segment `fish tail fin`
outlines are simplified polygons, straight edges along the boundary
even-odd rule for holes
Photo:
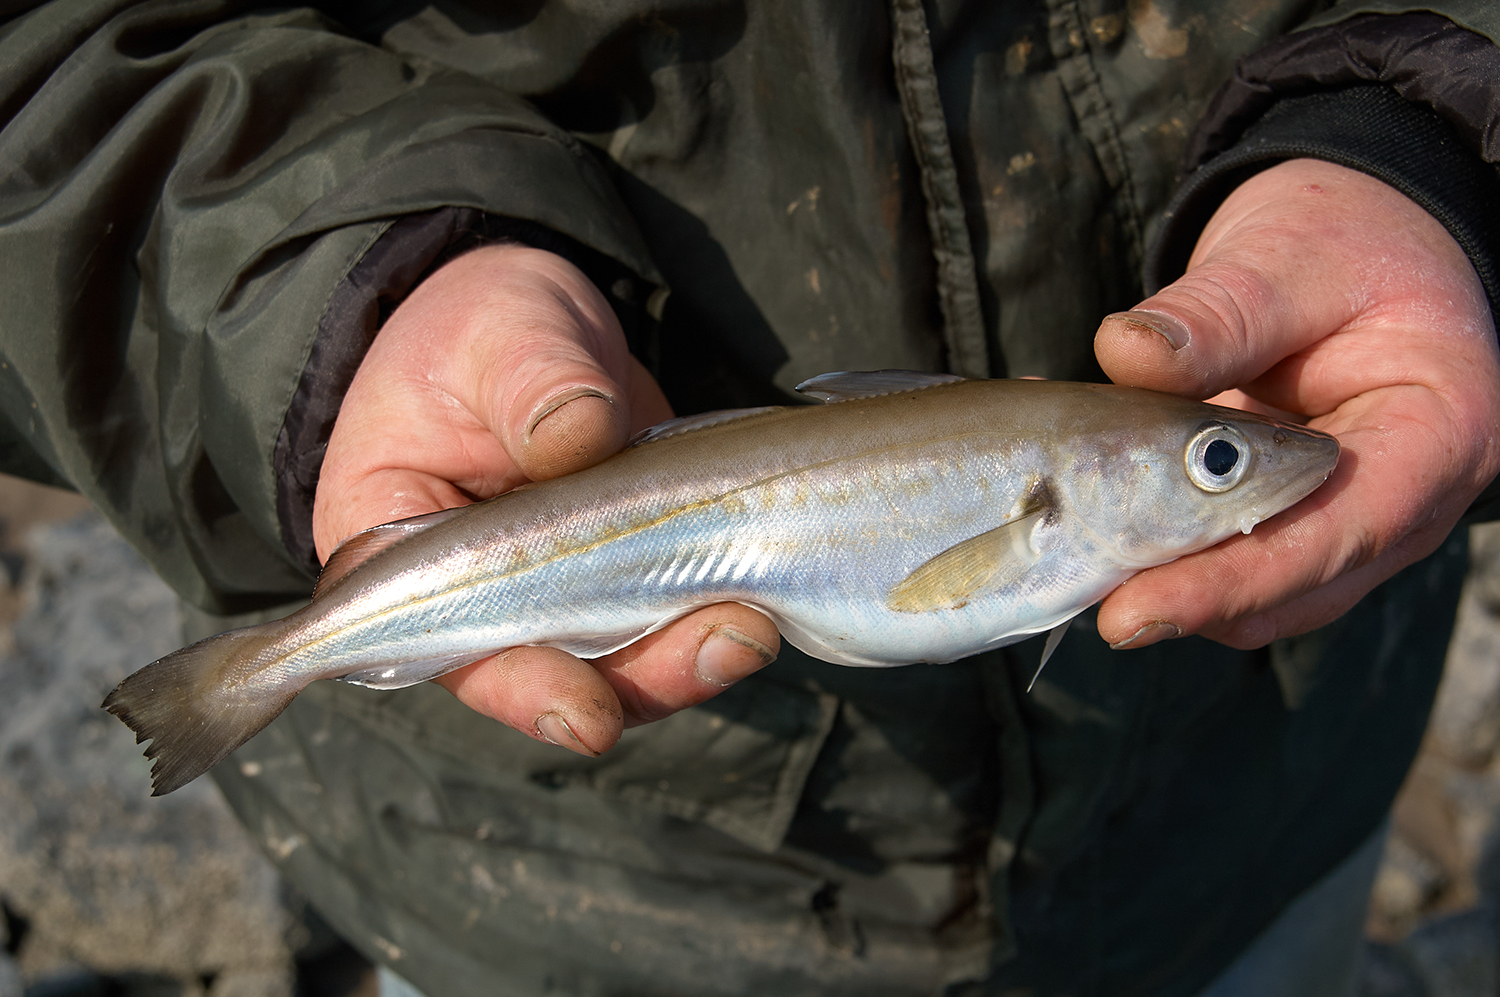
[[[152,760],[152,796],[166,795],[198,777],[269,724],[290,702],[300,688],[271,687],[262,682],[230,681],[242,676],[251,677],[277,631],[273,624],[221,633],[170,654],[126,677],[106,698],[102,707],[122,720],[136,735],[136,743],[151,742],[144,755]]]

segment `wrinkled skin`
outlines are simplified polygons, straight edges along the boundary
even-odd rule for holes
[[[1130,312],[1105,319],[1096,337],[1096,354],[1112,380],[1246,408],[1281,411],[1339,437],[1345,454],[1329,483],[1290,512],[1206,551],[1137,575],[1101,603],[1099,632],[1115,646],[1135,647],[1194,632],[1245,649],[1315,628],[1336,618],[1380,582],[1436,548],[1474,497],[1500,470],[1500,353],[1483,289],[1462,251],[1437,221],[1381,181],[1332,164],[1297,159],[1249,179],[1223,204],[1203,233],[1184,277]],[[619,450],[631,433],[671,415],[664,396],[632,356],[607,302],[578,270],[551,253],[497,245],[458,258],[427,279],[390,317],[353,381],[330,442],[313,513],[318,552],[325,559],[340,539],[373,525],[457,505],[588,466]],[[769,619],[741,605],[704,608],[618,653],[588,663],[550,648],[515,648],[437,680],[468,706],[542,740],[590,755],[607,750],[626,726],[648,722],[707,699],[772,660],[780,641]]]
[[[1117,315],[1105,320],[1096,337],[1096,354],[1110,379],[1245,408],[1282,410],[1340,438],[1344,456],[1327,484],[1289,513],[1206,551],[1135,576],[1100,605],[1099,632],[1112,643],[1141,646],[1193,632],[1238,648],[1253,648],[1327,624],[1392,574],[1436,549],[1474,498],[1500,471],[1500,369],[1495,328],[1481,284],[1463,252],[1439,222],[1394,189],[1364,174],[1319,161],[1297,159],[1250,178],[1227,199],[1202,233],[1185,276],[1136,308],[1175,326],[1176,350],[1158,333]]]

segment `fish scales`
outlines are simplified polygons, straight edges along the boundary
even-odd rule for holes
[[[833,404],[724,413],[663,424],[651,438],[588,470],[468,507],[374,529],[350,539],[331,557],[312,604],[281,621],[222,635],[167,656],[125,680],[105,704],[151,743],[157,793],[183,785],[265,725],[308,681],[335,677],[379,688],[400,688],[517,644],[547,644],[587,657],[615,650],[704,604],[734,600],[768,612],[788,640],[819,658],[856,666],[953,660],[1057,627],[1139,570],[1208,546],[1289,506],[1326,479],[1338,457],[1332,437],[1249,414],[1133,389],[1049,382],[957,380],[942,376],[881,372],[869,375],[826,375],[808,384]]]

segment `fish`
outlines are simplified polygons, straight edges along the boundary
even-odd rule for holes
[[[1339,444],[1331,435],[1264,416],[1135,388],[1039,380],[984,380],[903,370],[823,374],[797,387],[817,404],[730,410],[668,420],[594,467],[459,508],[374,527],[345,540],[327,560],[309,604],[281,620],[222,633],[163,657],[124,679],[102,704],[149,744],[154,796],[168,793],[197,777],[267,725],[312,681],[331,678],[378,690],[405,688],[517,645],[549,645],[588,659],[613,652],[706,604],[736,601],[768,614],[788,642],[819,659],[855,667],[953,661],[1051,630],[1053,647],[1069,621],[1139,571],[1206,548],[1291,506],[1323,484],[1338,462]]]

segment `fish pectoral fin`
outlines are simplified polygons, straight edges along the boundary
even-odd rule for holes
[[[825,373],[801,382],[794,390],[827,403],[911,391],[966,380],[958,375],[894,369],[873,371],[853,371]]]
[[[1004,586],[1023,575],[1035,565],[1038,555],[1031,541],[1032,532],[1046,515],[1046,508],[1037,508],[1003,525],[956,544],[925,562],[889,591],[886,602],[893,611],[914,613],[960,608],[977,596]]]
[[[410,518],[374,527],[348,537],[330,555],[318,577],[312,597],[315,602],[367,560],[405,538],[446,520],[463,510],[459,507]]]

